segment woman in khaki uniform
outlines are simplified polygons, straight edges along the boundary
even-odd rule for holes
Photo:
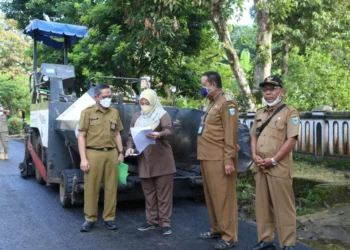
[[[156,92],[150,89],[145,89],[140,96],[140,102],[141,111],[136,113],[133,117],[131,121],[130,127],[151,127],[154,131],[147,136],[157,142],[147,147],[138,157],[139,175],[145,197],[146,209],[146,223],[142,225],[137,229],[140,231],[145,231],[156,228],[159,225],[162,229],[162,234],[167,235],[171,234],[170,219],[172,212],[173,186],[173,175],[176,171],[172,150],[168,138],[173,135],[173,129],[170,117],[160,104]],[[129,131],[129,138],[127,142],[127,147],[126,156],[133,154],[135,146],[131,135]]]

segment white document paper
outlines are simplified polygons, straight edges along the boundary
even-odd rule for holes
[[[132,128],[131,129],[131,134],[133,138],[136,148],[139,154],[145,149],[148,145],[155,144],[155,140],[149,138],[146,136],[154,131],[149,127],[134,127]]]

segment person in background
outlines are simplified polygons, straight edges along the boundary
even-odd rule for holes
[[[198,138],[197,157],[200,162],[206,203],[208,210],[211,227],[209,231],[200,234],[200,238],[208,239],[215,238],[221,238],[215,245],[215,249],[230,249],[235,247],[235,243],[238,239],[238,214],[236,192],[236,183],[238,163],[238,153],[239,149],[238,140],[238,109],[237,102],[230,96],[225,94],[222,89],[221,76],[216,72],[210,71],[203,74],[201,93],[204,98],[208,98],[210,101],[208,108],[202,118],[200,126],[198,130]]]
[[[117,169],[118,163],[124,161],[122,142],[120,132],[123,128],[118,111],[110,106],[112,97],[112,93],[108,84],[100,84],[95,87],[94,91],[96,103],[82,111],[79,124],[78,143],[81,160],[80,168],[84,173],[84,205],[85,221],[81,228],[81,232],[89,232],[93,227],[98,215],[98,203],[101,183],[103,179],[104,187],[104,206],[103,217],[104,223],[109,230],[116,230],[117,228],[114,221],[115,217],[117,194]]]
[[[135,127],[151,127],[154,131],[147,136],[155,141],[155,144],[149,145],[142,153],[138,155],[138,162],[139,176],[141,180],[142,187],[145,198],[146,207],[145,211],[146,217],[146,222],[138,228],[139,232],[154,229],[159,226],[163,235],[168,235],[172,233],[170,220],[172,212],[173,200],[173,175],[176,171],[172,149],[168,140],[173,134],[172,122],[170,116],[162,107],[155,91],[151,89],[146,89],[141,93],[139,103],[142,110],[134,114],[130,124],[130,128]],[[130,132],[127,144],[126,157],[135,153],[135,145]]]
[[[9,134],[8,127],[8,121],[7,117],[9,116],[11,112],[8,110],[4,110],[2,105],[0,102],[0,160],[4,160],[8,159],[8,138]]]
[[[296,242],[296,218],[295,201],[292,184],[293,180],[293,167],[292,152],[298,138],[300,123],[299,115],[296,109],[283,103],[282,98],[284,92],[282,80],[276,76],[269,76],[259,85],[267,105],[262,108],[257,110],[256,116],[250,131],[251,137],[251,147],[252,157],[255,164],[254,170],[255,174],[256,190],[256,222],[258,234],[258,244],[251,249],[258,250],[267,249],[272,250],[276,249],[274,243],[274,229],[276,224],[278,233],[278,237],[280,245],[285,250],[293,250]]]

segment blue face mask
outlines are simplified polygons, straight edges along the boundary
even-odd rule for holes
[[[201,94],[205,99],[209,93],[207,88],[205,87],[201,87]]]
[[[202,85],[201,90],[201,95],[205,98],[211,93],[216,90],[219,89],[221,88],[209,88],[209,92],[208,89],[208,87],[203,87]]]

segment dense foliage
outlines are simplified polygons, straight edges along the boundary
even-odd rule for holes
[[[168,88],[172,85],[177,87],[176,97],[180,106],[199,106],[204,104],[199,92],[201,74],[208,70],[218,70],[222,76],[225,91],[234,94],[243,106],[245,99],[236,77],[232,73],[232,65],[215,26],[215,17],[227,19],[234,13],[240,13],[244,1],[221,1],[149,0],[145,1],[135,0],[102,0],[92,1],[86,0],[58,1],[44,0],[14,0],[2,2],[1,8],[8,18],[14,18],[22,29],[34,18],[42,19],[47,18],[53,21],[89,26],[89,37],[77,44],[69,54],[71,64],[75,65],[78,85],[76,90],[88,88],[90,78],[97,75],[106,75],[134,77],[150,76],[153,87],[159,82],[165,83],[156,90],[166,98],[170,98]],[[300,110],[309,110],[320,105],[330,105],[336,110],[349,109],[348,101],[349,77],[347,72],[350,62],[350,32],[350,3],[346,0],[268,0],[257,2],[251,14],[262,8],[268,10],[273,29],[272,48],[272,67],[271,74],[283,74],[287,89],[286,100]],[[253,76],[257,51],[257,26],[227,26],[232,45],[240,58],[239,62],[253,91],[257,105],[261,102],[261,96],[255,86]],[[12,49],[1,50],[3,63],[2,73],[27,72],[30,62],[25,57],[23,39],[7,46]],[[39,65],[52,55],[62,57],[62,51],[56,51],[41,45],[39,49]],[[0,38],[6,40],[1,44],[9,44],[10,40],[3,34]],[[2,76],[1,81],[11,78]],[[22,48],[15,50],[15,45]]]
[[[22,119],[21,119],[17,117],[12,117],[8,119],[8,126],[9,134],[12,135],[19,134],[21,133],[23,124]]]
[[[31,58],[25,53],[28,48],[28,41],[16,27],[17,23],[13,20],[4,19],[4,15],[0,15],[0,101],[4,109],[8,109],[11,110],[12,114],[16,114],[18,109],[25,110],[29,110],[29,98],[28,75],[29,69],[31,66]]]

